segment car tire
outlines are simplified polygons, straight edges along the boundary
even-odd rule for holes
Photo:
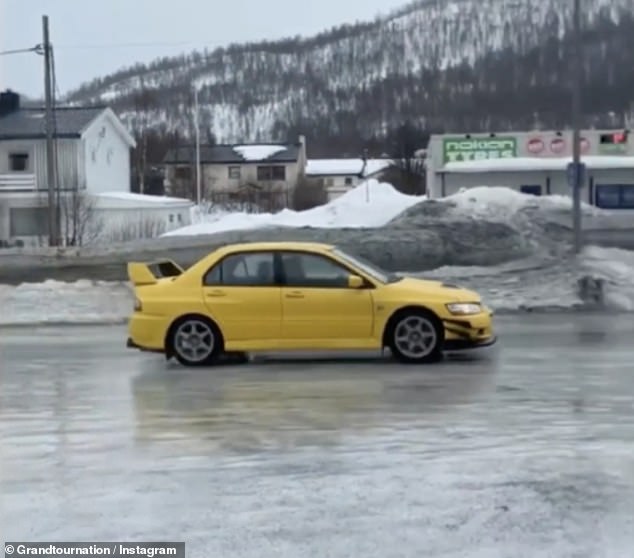
[[[410,364],[425,364],[437,362],[443,359],[444,329],[441,321],[436,315],[429,311],[421,309],[413,309],[399,312],[393,316],[389,323],[389,327],[386,338],[387,344],[393,357],[400,362]]]
[[[214,364],[223,353],[223,340],[221,332],[214,322],[203,316],[189,315],[179,319],[171,326],[167,341],[169,352],[180,364],[191,367]]]

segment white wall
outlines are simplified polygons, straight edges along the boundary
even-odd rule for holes
[[[99,242],[121,242],[141,238],[153,238],[162,234],[191,224],[191,217],[190,206],[179,206],[154,208],[150,207],[142,208],[105,208],[99,209],[95,212],[96,224],[99,229]]]
[[[163,233],[191,224],[191,203],[159,204],[153,202],[142,208],[137,205],[125,207],[116,203],[120,200],[107,200],[115,203],[102,205],[90,198],[80,198],[75,221],[81,221],[78,227],[85,230],[84,244],[99,244],[155,237]],[[42,194],[8,194],[0,197],[0,241],[9,242],[21,241],[27,246],[39,246],[46,245],[48,240],[48,231],[46,223],[46,196]],[[27,220],[20,227],[40,228],[39,234],[25,235],[11,235],[11,221],[12,209],[32,210],[29,215],[22,211],[22,217]],[[73,235],[73,215],[61,215],[60,226],[62,236]],[[70,201],[62,205],[62,214],[65,208],[70,208],[74,205]]]
[[[109,113],[104,111],[90,126],[84,135],[83,150],[86,172],[86,191],[94,193],[112,191],[130,192],[130,148],[126,140],[114,124]]]

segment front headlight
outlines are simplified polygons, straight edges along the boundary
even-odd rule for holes
[[[481,304],[477,303],[451,303],[446,305],[449,312],[455,315],[469,315],[478,314],[482,312],[482,308]]]

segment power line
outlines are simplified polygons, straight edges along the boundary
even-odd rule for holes
[[[20,49],[16,49],[4,51],[0,51],[0,55],[9,55],[23,53],[31,52],[35,52],[39,54],[44,54],[44,48],[42,44],[38,44],[33,47],[29,48]]]
[[[176,46],[219,46],[222,44],[218,42],[196,41],[176,41],[172,42],[139,42],[117,43],[104,43],[82,44],[58,44],[56,48],[61,49],[70,50],[74,49],[78,50],[91,49],[101,49],[124,48],[147,47]]]

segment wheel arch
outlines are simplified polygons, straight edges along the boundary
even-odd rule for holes
[[[173,357],[174,353],[171,340],[174,330],[179,324],[188,319],[195,319],[207,322],[211,326],[213,327],[217,335],[221,350],[224,351],[224,337],[220,328],[216,321],[213,320],[210,316],[199,313],[193,312],[191,313],[183,314],[173,319],[166,331],[164,341],[164,350],[166,358],[169,359]]]
[[[387,320],[382,333],[382,347],[388,346],[389,340],[389,336],[398,318],[404,314],[409,312],[416,313],[424,313],[429,315],[435,319],[440,327],[445,328],[441,318],[431,309],[425,305],[408,304],[408,305],[400,307],[394,310]]]

